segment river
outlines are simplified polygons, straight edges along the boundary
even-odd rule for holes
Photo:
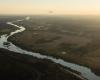
[[[15,31],[10,33],[9,35],[5,34],[0,37],[0,48],[6,49],[10,51],[17,52],[17,53],[30,55],[36,57],[40,59],[46,59],[50,60],[55,63],[59,64],[65,67],[69,68],[78,72],[81,73],[81,77],[82,76],[88,80],[100,80],[100,76],[98,76],[92,72],[90,68],[83,66],[77,65],[79,64],[72,63],[65,61],[62,59],[57,59],[51,56],[43,55],[39,53],[36,53],[22,49],[19,47],[13,44],[7,40],[9,37],[13,35],[24,31],[25,30],[26,30],[23,26],[19,26],[15,24],[12,22],[8,22],[5,24],[11,25],[18,28],[19,29]],[[13,22],[19,22],[24,20],[17,20]],[[8,43],[10,45],[8,46],[4,45],[4,43]],[[24,19],[27,20],[27,18]]]

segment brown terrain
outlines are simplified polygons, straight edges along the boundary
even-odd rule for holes
[[[9,42],[10,41],[19,46],[22,48],[33,51],[34,52],[38,52],[42,54],[50,55],[59,58],[61,58],[65,60],[89,67],[97,74],[100,74],[100,38],[100,29],[98,26],[100,25],[98,21],[90,19],[88,20],[84,18],[80,19],[75,18],[75,19],[66,18],[58,17],[43,17],[39,16],[41,17],[34,17],[32,18],[28,21],[24,21],[16,23],[15,24],[24,26],[26,29],[27,30],[21,33],[17,34],[9,38]]]
[[[68,68],[66,72],[65,68],[60,65],[54,63],[48,60],[42,59],[38,59],[34,57],[27,55],[17,53],[9,51],[4,49],[0,49],[0,78],[3,80],[9,79],[12,80],[34,80],[32,79],[37,80],[86,80],[80,75],[81,74],[77,72],[69,69]],[[4,20],[5,21],[2,23],[1,24],[2,20],[0,23],[1,27],[0,25],[0,36],[4,34],[8,34],[13,31],[17,29],[18,28],[16,28],[12,26],[10,26],[5,23],[6,21]],[[17,40],[16,38],[15,42]],[[10,20],[12,21],[11,18]],[[7,22],[8,20],[9,20],[8,18]]]
[[[66,70],[59,65],[52,62],[48,60],[44,60],[43,58],[43,60],[35,58],[31,56],[21,54],[8,51],[9,50],[0,49],[0,79],[5,80],[7,79],[12,80],[84,80],[82,79],[78,77],[77,77],[71,73],[69,72],[71,71],[64,71]]]

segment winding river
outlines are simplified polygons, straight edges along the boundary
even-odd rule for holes
[[[71,69],[81,73],[81,77],[82,75],[85,79],[90,80],[100,80],[100,76],[95,75],[91,70],[90,68],[78,65],[78,64],[71,63],[63,60],[64,59],[57,59],[51,56],[43,55],[39,53],[36,53],[22,49],[19,47],[15,45],[8,41],[7,40],[9,37],[13,35],[24,31],[25,30],[26,30],[23,26],[19,26],[15,24],[12,22],[7,22],[8,25],[11,25],[18,28],[19,29],[15,31],[10,33],[9,35],[5,34],[0,37],[0,48],[2,48],[6,49],[10,51],[17,52],[17,53],[30,55],[36,57],[40,59],[48,59],[55,63],[57,63],[63,66]],[[9,46],[4,45],[5,42],[10,44],[9,45]],[[24,20],[16,20],[18,21],[13,21],[15,22],[19,22]],[[24,19],[27,20],[27,19],[28,18]],[[29,21],[29,18],[28,19]]]

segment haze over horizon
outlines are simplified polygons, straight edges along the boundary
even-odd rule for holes
[[[56,14],[61,14],[68,15],[66,14],[75,15],[100,15],[100,0],[0,0],[0,14],[51,14],[50,11],[52,11],[52,14],[58,15]]]

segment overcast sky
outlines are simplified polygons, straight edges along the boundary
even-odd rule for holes
[[[53,14],[81,14],[79,15],[83,14],[81,15],[86,14],[100,14],[100,0],[0,0],[0,14],[49,14],[50,11],[53,11],[52,15]]]

